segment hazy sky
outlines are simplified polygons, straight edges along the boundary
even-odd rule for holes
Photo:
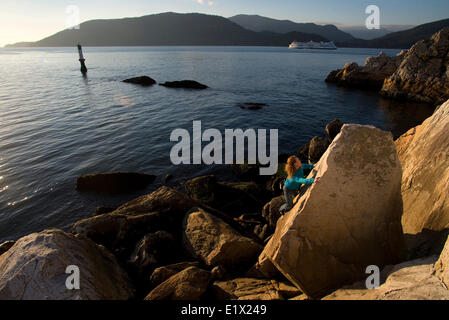
[[[93,19],[115,18],[130,17],[170,11],[177,12],[196,12],[219,15],[227,17],[240,13],[249,14],[257,14],[280,19],[287,19],[299,22],[329,22],[348,25],[363,25],[366,18],[365,8],[372,4],[379,6],[381,13],[381,24],[416,25],[442,19],[449,18],[449,0],[372,0],[368,1],[360,0],[214,0],[75,0],[71,1],[61,0],[0,0],[0,45],[22,41],[35,41],[66,28],[67,15],[66,10],[68,6],[74,5],[79,8],[81,22]]]

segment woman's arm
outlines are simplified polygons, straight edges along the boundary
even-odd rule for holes
[[[313,169],[315,166],[315,164],[302,164],[303,169]]]
[[[291,180],[293,180],[297,183],[302,184],[312,184],[314,182],[314,178],[308,179],[297,177],[295,177]]]

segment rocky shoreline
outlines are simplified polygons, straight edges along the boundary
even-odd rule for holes
[[[376,57],[369,57],[363,67],[354,62],[346,64],[343,69],[333,70],[326,79],[327,82],[347,87],[369,89],[377,91],[384,97],[429,104],[436,106],[441,104],[449,98],[449,26],[432,35],[430,39],[419,41],[407,51],[403,51],[394,57],[388,57],[383,51]]]
[[[165,186],[110,211],[76,222],[69,232],[53,229],[43,231],[0,245],[0,299],[30,299],[209,300],[248,299],[273,300],[296,299],[449,299],[448,241],[449,215],[447,184],[449,173],[447,165],[449,145],[449,100],[426,121],[394,141],[391,134],[371,126],[343,124],[337,119],[326,127],[326,138],[314,137],[308,147],[300,149],[303,157],[307,148],[307,158],[320,157],[315,171],[321,182],[304,191],[293,209],[283,216],[278,212],[283,200],[278,184],[282,174],[267,178],[258,176],[257,166],[242,165],[234,167],[235,173],[247,180],[237,183],[220,182],[213,176],[200,177],[187,181],[184,193]],[[377,265],[382,271],[382,285],[370,291],[364,287],[365,270],[368,265]],[[70,291],[65,286],[67,265],[79,266],[82,289]],[[100,188],[105,186],[105,174],[98,177]],[[90,189],[95,185],[95,175],[89,177]],[[323,142],[319,153],[314,145],[317,140]],[[120,172],[118,182],[125,176]]]
[[[279,154],[279,172],[271,177],[260,176],[258,165],[233,165],[232,169],[239,182],[218,181],[214,175],[197,177],[186,182],[180,191],[164,185],[150,194],[143,195],[116,208],[101,207],[89,218],[76,222],[68,232],[56,229],[46,230],[0,244],[0,299],[13,300],[48,299],[133,300],[289,300],[323,299],[328,300],[449,299],[449,143],[449,99],[447,66],[449,54],[449,28],[445,28],[426,41],[422,41],[396,57],[388,57],[384,54],[368,59],[364,66],[350,64],[330,74],[327,80],[341,85],[376,88],[384,95],[441,104],[429,118],[394,141],[391,133],[371,126],[344,124],[338,118],[327,125],[322,137],[316,137],[298,150],[298,156],[303,162],[317,163],[312,175],[320,178],[320,183],[302,189],[296,198],[294,208],[283,215],[278,211],[284,201],[280,185],[285,176],[282,169],[289,155]],[[81,176],[77,182],[78,191],[114,194],[143,188],[154,181],[155,176],[129,172],[117,172]],[[367,268],[373,266],[381,270],[379,288],[366,288]],[[68,268],[79,268],[81,290],[67,290]],[[135,78],[130,83],[154,85],[152,78]]]

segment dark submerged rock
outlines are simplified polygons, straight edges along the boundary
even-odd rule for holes
[[[144,86],[151,86],[157,83],[156,82],[154,79],[153,79],[147,76],[139,76],[141,77],[136,77],[124,80],[122,81],[126,83],[136,84]]]
[[[144,188],[155,181],[156,176],[146,174],[130,172],[113,172],[111,173],[104,173],[81,175],[77,180],[77,190],[82,192],[86,191],[107,194],[114,194],[129,193]]]
[[[244,103],[239,103],[238,106],[242,109],[254,110],[258,110],[264,107],[268,106],[268,105],[264,103],[250,102],[246,102]]]
[[[175,88],[194,89],[202,90],[207,88],[209,87],[196,81],[190,80],[184,80],[180,81],[166,82],[159,85],[170,88]]]

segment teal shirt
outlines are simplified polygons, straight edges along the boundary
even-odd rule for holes
[[[298,190],[301,185],[304,184],[312,184],[314,181],[314,179],[305,179],[303,169],[313,169],[315,165],[313,164],[302,164],[302,167],[298,169],[294,176],[290,179],[286,179],[285,183],[285,187],[290,190]]]

